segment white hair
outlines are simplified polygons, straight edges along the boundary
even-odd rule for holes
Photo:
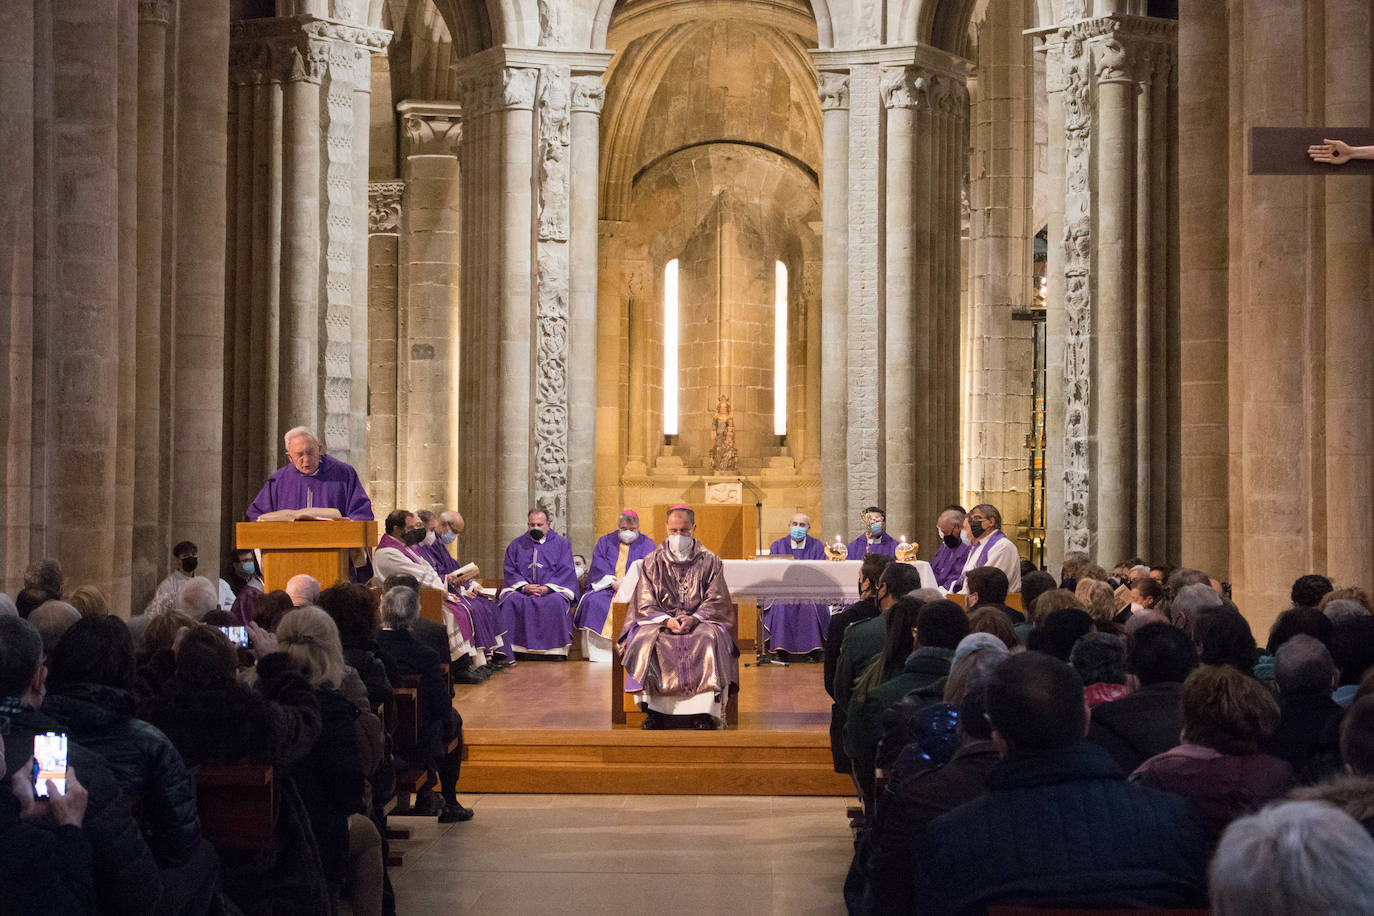
[[[1369,616],[1369,611],[1358,602],[1350,599],[1338,599],[1328,602],[1323,612],[1333,625],[1348,619]]]
[[[177,609],[181,610],[197,620],[201,619],[209,612],[219,606],[219,593],[217,584],[206,577],[197,576],[184,584],[177,595]]]
[[[295,604],[300,605],[314,604],[318,598],[321,590],[321,583],[313,577],[307,574],[297,574],[289,579],[286,585],[285,590]]]
[[[1148,577],[1150,572],[1150,567],[1143,565],[1137,565],[1130,568],[1130,573],[1133,578]]]
[[[295,438],[302,437],[307,437],[319,444],[320,441],[310,429],[304,426],[296,426],[286,432],[284,436],[284,444],[286,449],[290,450],[290,441]]]
[[[392,629],[408,629],[410,625],[419,614],[420,606],[418,593],[409,587],[397,586],[385,592],[382,598],[380,609],[383,623]]]
[[[794,517],[801,517],[804,521],[808,529],[812,524],[810,516],[807,513],[794,513]]]
[[[1326,802],[1292,801],[1271,805],[1258,813],[1236,820],[1225,830],[1210,868],[1210,894],[1215,916],[1305,916],[1312,913],[1327,916],[1353,916],[1374,912],[1374,838],[1352,817]]]

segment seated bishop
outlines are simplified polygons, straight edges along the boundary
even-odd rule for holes
[[[536,508],[527,513],[527,532],[511,542],[505,552],[503,570],[505,584],[497,602],[509,631],[509,643],[514,651],[535,654],[566,656],[572,640],[573,630],[572,606],[577,597],[577,582],[570,542],[550,528],[548,516],[544,510]]]
[[[636,512],[627,508],[619,516],[617,529],[599,538],[595,546],[586,580],[587,588],[579,602],[575,618],[575,626],[582,635],[584,654],[593,661],[610,663],[613,640],[611,606],[615,594],[633,563],[651,553],[656,546],[653,540],[639,531],[640,520]]]
[[[456,557],[456,541],[466,525],[463,517],[456,510],[446,510],[437,514],[426,509],[417,513],[428,533],[414,549],[446,581],[450,592],[467,612],[472,620],[475,644],[485,655],[493,667],[501,667],[514,660],[513,653],[505,643],[506,629],[502,624],[502,615],[494,602],[482,593],[480,584],[475,581],[475,567],[469,567],[469,572],[451,579],[447,577],[463,568]]]
[[[885,531],[885,512],[877,506],[870,506],[865,509],[862,516],[865,531],[847,545],[847,560],[862,560],[867,554],[878,553],[894,557],[899,542]]]
[[[448,582],[457,580],[454,573],[442,578],[420,553],[418,547],[426,535],[426,529],[417,515],[404,509],[397,509],[388,515],[384,522],[385,530],[372,557],[375,574],[384,579],[397,575],[412,575],[421,587],[445,591],[444,622],[448,632],[451,658],[456,661],[466,655],[471,657],[476,668],[486,663],[485,652],[478,646],[471,614],[457,602],[457,596],[449,593]]]
[[[638,684],[637,699],[648,714],[644,729],[664,728],[666,716],[691,716],[694,728],[715,729],[722,720],[731,691],[738,691],[738,651],[735,640],[737,622],[720,559],[695,539],[695,512],[687,506],[674,506],[667,515],[667,540],[641,562],[639,580],[629,607],[621,652],[627,677]]]
[[[830,618],[829,605],[815,604],[796,604],[775,602],[760,608],[763,617],[768,649],[774,652],[805,655],[823,648]],[[798,560],[826,560],[824,543],[809,534],[811,523],[809,516],[803,512],[792,515],[788,534],[770,544],[770,555],[789,555]]]
[[[372,505],[355,469],[346,463],[324,454],[321,443],[309,429],[299,426],[288,431],[284,438],[289,463],[271,475],[246,511],[248,521],[257,521],[260,516],[274,511],[319,508],[335,509],[341,517],[358,520],[374,519]]]

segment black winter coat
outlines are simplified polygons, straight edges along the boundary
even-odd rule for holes
[[[41,709],[63,724],[71,737],[103,757],[125,794],[147,842],[161,869],[183,864],[196,849],[201,837],[197,811],[196,786],[174,745],[158,728],[132,716],[136,701],[129,691],[97,684],[71,684],[47,696]]]
[[[309,753],[290,770],[291,778],[300,791],[318,846],[326,878],[335,890],[342,886],[348,869],[348,818],[352,813],[362,813],[365,779],[358,746],[355,722],[358,716],[358,708],[337,691],[323,687],[314,690],[322,720],[321,735]]]
[[[40,913],[52,916],[80,916],[97,913],[91,847],[82,827],[58,826],[50,828],[19,820],[19,802],[7,789],[0,790],[0,890],[0,916],[28,916]]]
[[[1067,748],[1039,754],[1012,753],[987,774],[988,793],[934,820],[922,836],[916,858],[919,864],[914,897],[916,912],[934,914],[980,914],[992,903],[1027,903],[1041,906],[1095,908],[1183,907],[1204,905],[1208,847],[1203,825],[1189,803],[1178,796],[1127,782],[1106,751],[1091,742],[1081,741]]]
[[[147,914],[155,912],[163,890],[157,863],[131,813],[130,802],[102,757],[69,736],[67,761],[88,793],[88,802],[82,828],[91,846],[97,898],[103,913]],[[5,736],[6,780],[19,767],[27,765],[32,753],[34,734],[65,730],[58,721],[39,711],[24,709],[7,715],[9,729]]]
[[[1170,681],[1150,684],[1120,699],[1097,706],[1092,711],[1088,739],[1107,750],[1124,773],[1130,774],[1147,759],[1179,745],[1181,724],[1177,698],[1180,683]]]

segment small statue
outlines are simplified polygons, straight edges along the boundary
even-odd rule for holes
[[[895,548],[895,558],[897,562],[906,563],[910,563],[915,560],[919,545],[918,543],[909,543],[905,535],[901,535],[898,544]]]
[[[712,418],[711,438],[712,446],[712,466],[715,471],[737,471],[737,453],[735,445],[735,434],[729,399],[723,393],[719,398],[715,414]]]
[[[834,562],[846,561],[848,554],[848,550],[840,535],[837,534],[832,542],[826,545],[825,551],[826,551],[827,560]]]

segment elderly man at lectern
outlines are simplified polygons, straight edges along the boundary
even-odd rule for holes
[[[371,502],[354,468],[323,453],[322,444],[308,428],[299,425],[286,433],[284,439],[289,463],[272,473],[245,513],[249,521],[256,521],[262,516],[285,510],[297,510],[295,517],[310,518],[310,513],[298,511],[313,509],[336,510],[338,517],[360,520],[374,520]],[[337,517],[331,511],[320,516],[327,518]]]
[[[692,716],[694,728],[715,729],[723,717],[730,691],[738,689],[738,650],[735,643],[736,613],[727,588],[721,560],[695,539],[695,513],[690,507],[678,505],[667,512],[667,540],[642,561],[639,580],[629,606],[623,642],[623,660],[626,673],[643,687],[637,698],[648,715],[644,729],[665,728],[665,716]]]

